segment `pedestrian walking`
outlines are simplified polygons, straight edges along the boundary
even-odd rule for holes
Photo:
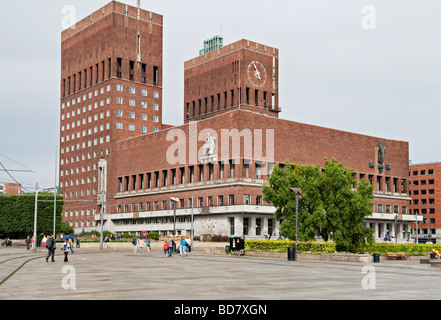
[[[64,253],[64,262],[68,262],[68,255],[71,248],[70,242],[66,239],[65,239],[63,244],[62,249]]]
[[[140,253],[143,253],[143,247],[145,246],[145,242],[144,239],[140,238],[138,240],[137,246],[138,245],[140,249]]]
[[[110,237],[108,235],[105,240],[106,246],[106,248],[109,248]]]
[[[187,257],[187,253],[188,247],[189,245],[187,240],[185,239],[183,239],[181,243],[182,249],[181,249],[182,251],[181,252],[182,256]]]
[[[150,240],[151,239],[147,238],[146,245],[147,252],[151,252]]]
[[[134,253],[136,253],[137,249],[137,242],[138,240],[136,236],[132,241],[133,247],[134,249]]]
[[[164,243],[163,248],[164,256],[167,257],[169,253],[169,246],[167,240],[165,240]]]
[[[168,241],[167,241],[169,248],[168,247],[169,253],[170,258],[172,255],[173,248],[175,243],[174,242],[172,238],[170,237],[168,237]]]
[[[68,239],[70,251],[73,253],[74,253],[73,246],[73,244],[72,239]]]
[[[45,234],[42,239],[42,245],[43,249],[46,249],[46,246],[47,238]]]
[[[31,244],[30,239],[28,235],[25,241],[26,247],[28,251],[30,248],[30,242]]]
[[[56,248],[56,244],[55,240],[52,235],[49,235],[48,238],[46,245],[46,247],[48,250],[48,254],[46,258],[46,262],[48,262],[49,257],[51,257],[51,261],[54,262],[55,262],[54,257]]]

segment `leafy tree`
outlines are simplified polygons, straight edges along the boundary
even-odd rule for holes
[[[318,235],[326,241],[335,241],[338,250],[356,252],[361,250],[368,244],[373,243],[373,230],[364,226],[364,217],[372,215],[373,188],[368,180],[362,179],[357,187],[353,175],[354,171],[345,167],[334,159],[330,161],[326,160],[322,169],[319,165],[305,165],[286,163],[284,169],[276,166],[268,180],[268,184],[263,186],[264,199],[276,207],[275,219],[284,219],[280,228],[282,235],[291,239],[295,239],[295,196],[291,188],[298,187],[302,189],[302,195],[299,201],[298,216],[298,236],[300,241],[312,240]]]

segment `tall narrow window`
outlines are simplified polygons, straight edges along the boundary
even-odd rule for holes
[[[76,91],[76,75],[73,75],[73,93],[77,92]]]
[[[258,90],[255,90],[255,106],[258,106]]]
[[[99,81],[99,64],[97,64],[95,65],[96,69],[96,80],[95,78],[96,85]]]
[[[111,58],[108,58],[108,78],[111,78]]]
[[[227,93],[225,90],[224,95],[224,109],[227,108]]]
[[[122,58],[117,58],[117,78],[122,78]]]
[[[231,107],[235,106],[234,105],[234,90],[235,89],[231,90]]]
[[[159,84],[159,68],[156,66],[154,66],[153,69],[153,84],[154,86],[158,86]]]
[[[83,89],[82,88],[82,72],[79,72],[79,90]]]
[[[249,104],[249,88],[246,88],[246,104]]]
[[[134,81],[134,63],[135,63],[134,61],[130,61],[130,70],[129,77],[130,81]]]
[[[142,83],[146,83],[146,64],[142,64],[141,73],[141,81]]]
[[[92,66],[89,68],[90,72],[90,79],[89,86],[92,86],[93,84],[93,68]]]
[[[266,100],[267,102],[267,93],[265,90],[263,93],[263,106],[265,109],[267,105]]]
[[[102,81],[106,80],[105,79],[105,61],[103,60],[101,64],[102,64]]]

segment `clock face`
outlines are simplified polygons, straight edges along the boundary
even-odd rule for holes
[[[265,68],[261,62],[257,61],[253,61],[249,64],[248,69],[248,76],[250,80],[256,87],[260,87],[264,85],[267,79],[267,74]]]

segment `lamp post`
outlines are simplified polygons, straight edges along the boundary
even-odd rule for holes
[[[179,203],[179,199],[175,197],[170,197],[170,198],[173,202],[174,203],[173,207],[174,211],[174,220],[173,225],[174,223],[173,232],[173,251],[177,252],[176,251],[176,244],[175,240],[176,228],[176,205],[178,201]]]
[[[33,239],[32,250],[35,252],[37,248],[37,216],[38,212],[37,208],[38,202],[38,183],[36,183],[35,192],[35,198],[34,217],[34,226]]]
[[[295,195],[296,214],[296,221],[295,240],[295,248],[294,257],[294,261],[297,261],[297,251],[298,233],[298,207],[299,197],[302,193],[301,189],[299,188],[291,188],[291,189]]]

